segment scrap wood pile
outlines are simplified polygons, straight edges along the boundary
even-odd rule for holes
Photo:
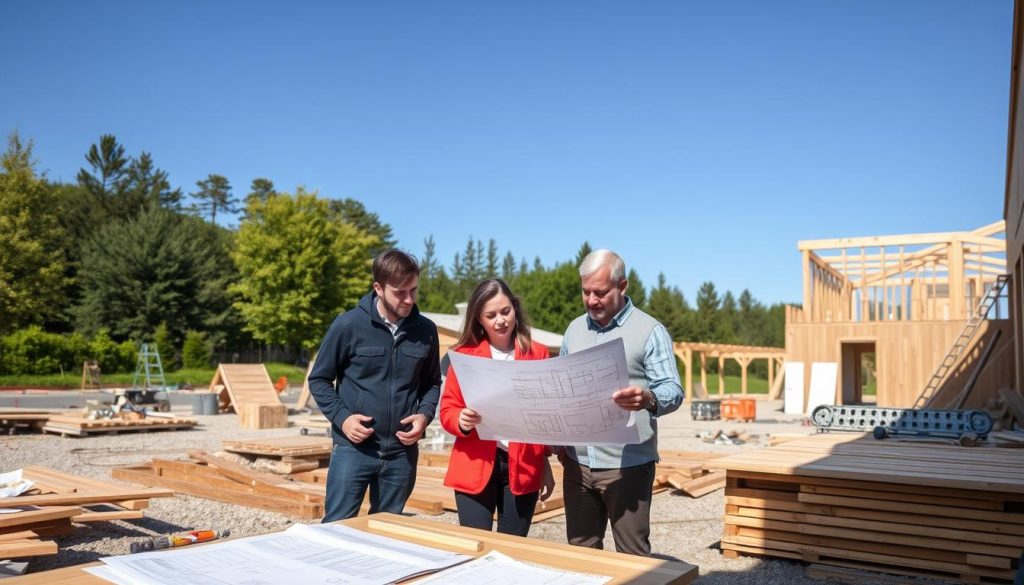
[[[120,432],[154,431],[186,429],[194,427],[198,422],[194,419],[177,417],[162,413],[143,413],[125,411],[112,418],[92,418],[80,409],[45,409],[1,408],[0,413],[0,429],[11,434],[18,431],[57,433],[63,437],[81,437],[97,434],[116,434]]]
[[[327,471],[332,445],[331,438],[310,436],[223,441],[224,451],[213,454],[197,451],[189,452],[190,460],[154,459],[148,463],[117,468],[111,472],[116,479],[172,489],[176,492],[229,503],[265,509],[305,519],[322,517],[326,489]],[[658,468],[655,491],[678,488],[692,497],[698,497],[724,486],[724,474],[708,462],[721,455],[707,453],[664,451]],[[419,456],[416,485],[405,511],[423,514],[440,514],[445,510],[456,511],[454,491],[442,484],[448,466],[449,452],[422,449]],[[540,521],[562,514],[563,501],[559,489],[549,499],[537,504],[534,520]],[[561,484],[561,467],[556,463],[553,467],[556,483]],[[363,513],[369,509],[364,502]]]
[[[73,529],[72,523],[84,523],[113,520],[142,518],[150,498],[174,496],[169,490],[132,488],[94,479],[60,472],[43,467],[34,466],[22,469],[22,478],[33,482],[32,488],[18,496],[0,498],[0,509],[19,509],[19,512],[0,514],[0,559],[57,554],[57,543],[44,539],[70,533]]]
[[[659,450],[661,460],[657,465],[655,477],[655,491],[659,491],[668,485],[681,491],[692,498],[697,498],[725,487],[726,478],[725,473],[715,465],[715,461],[725,454],[684,451]]]
[[[988,447],[965,448],[946,444],[905,443],[874,439],[870,436],[834,434],[793,440],[772,448],[742,452],[715,461],[727,472],[725,530],[721,546],[726,555],[753,554],[805,560],[825,565],[972,582],[1012,583],[1024,548],[1024,452]]]

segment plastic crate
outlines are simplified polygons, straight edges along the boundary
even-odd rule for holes
[[[691,402],[691,415],[694,420],[719,420],[721,416],[720,400],[695,400]]]
[[[733,398],[731,399],[725,399],[721,401],[721,415],[723,419],[730,420],[754,421],[756,417],[756,400],[751,398]]]

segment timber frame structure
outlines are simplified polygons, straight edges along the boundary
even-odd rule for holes
[[[1014,387],[1018,394],[1024,393],[1024,181],[1021,176],[1024,171],[1024,90],[1024,81],[1021,74],[1021,66],[1024,41],[1024,4],[1019,0],[1014,3],[1013,26],[1007,155],[1004,207],[1004,216],[1006,223],[1006,241],[1007,263],[1011,270],[1009,301],[1016,366]]]
[[[1005,224],[1003,220],[969,231],[802,241],[797,244],[803,260],[803,307],[786,307],[786,361],[805,364],[805,400],[807,396],[811,362],[836,362],[839,367],[835,404],[858,404],[873,401],[861,393],[861,357],[873,353],[876,359],[877,393],[874,400],[879,406],[911,407],[920,397],[983,298],[1007,270]],[[1014,367],[1013,343],[1004,298],[997,298],[987,320],[983,320],[934,393],[934,405],[951,402],[978,369],[974,385],[964,407],[977,407],[1000,388],[1011,385]],[[977,367],[984,353],[990,353],[983,368]],[[988,346],[996,343],[992,351],[986,352]]]
[[[741,367],[741,390],[740,397],[767,397],[776,398],[781,388],[785,350],[783,348],[706,343],[675,342],[673,346],[675,355],[682,361],[685,373],[683,382],[686,399],[710,397],[710,389],[707,382],[707,358],[718,359],[718,381],[717,392],[719,398],[724,398],[724,368],[726,359],[735,360]],[[757,359],[767,359],[768,369],[769,393],[748,395],[748,383],[747,369],[750,363]],[[700,385],[701,391],[697,392],[693,380],[692,364],[695,352],[700,358]]]

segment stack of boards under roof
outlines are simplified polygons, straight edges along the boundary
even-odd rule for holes
[[[727,470],[725,532],[721,545],[725,555],[753,554],[805,560],[827,565],[906,575],[950,578],[967,582],[1013,583],[1024,548],[1024,452],[1018,449],[970,448],[948,444],[878,440],[866,435],[833,434],[793,440],[771,448],[743,452],[716,460],[715,465]]]
[[[219,393],[220,410],[233,410],[239,415],[242,428],[258,429],[271,428],[284,428],[288,426],[288,408],[282,403],[266,369],[263,364],[220,364],[210,385],[210,391]]]

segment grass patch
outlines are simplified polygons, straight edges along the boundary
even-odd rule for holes
[[[17,387],[67,389],[79,388],[81,383],[81,374],[77,373],[60,373],[45,375],[25,375],[21,376],[9,375],[0,376],[0,387]],[[194,387],[208,386],[216,371],[215,367],[206,369],[182,369],[172,372],[165,372],[165,380],[169,386],[190,385]],[[265,363],[272,382],[283,376],[287,377],[290,384],[300,384],[305,377],[305,369],[283,363]],[[104,374],[100,377],[105,387],[127,387],[132,385],[134,378],[134,372],[117,374]]]
[[[748,376],[748,394],[767,394],[769,390],[769,385],[767,379],[757,378],[752,376]],[[741,377],[726,375],[724,378],[724,394],[741,394]],[[718,375],[709,372],[707,378],[707,388],[704,389],[709,396],[713,396],[718,394]],[[700,384],[699,370],[693,377],[694,386]],[[684,389],[689,393],[687,386],[688,382],[683,380]]]

